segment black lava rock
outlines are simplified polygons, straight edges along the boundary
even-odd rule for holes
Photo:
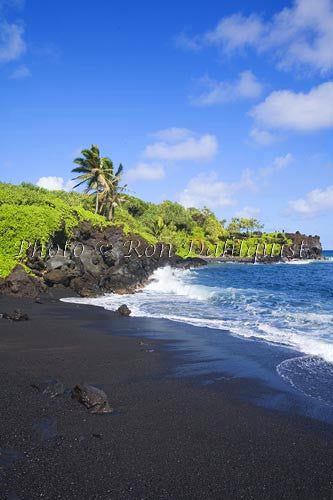
[[[131,310],[128,308],[126,304],[122,304],[117,310],[118,313],[123,316],[129,316],[131,314]]]

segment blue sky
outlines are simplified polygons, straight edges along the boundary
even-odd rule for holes
[[[79,0],[50,2],[31,0],[0,0],[0,36],[1,140],[0,179],[9,183],[32,182],[49,188],[70,187],[72,161],[82,148],[94,143],[117,164],[122,161],[126,170],[125,179],[134,195],[156,202],[171,198],[186,205],[209,206],[223,219],[238,215],[259,217],[269,229],[299,230],[311,234],[321,234],[325,248],[333,248],[333,80],[333,0],[320,0],[231,2],[212,0],[155,2],[146,0],[125,2]]]

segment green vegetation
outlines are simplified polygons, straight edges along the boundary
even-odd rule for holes
[[[86,195],[56,191],[51,192],[30,184],[22,184],[18,186],[0,183],[0,276],[5,277],[17,263],[21,260],[20,253],[22,241],[24,246],[26,250],[30,241],[33,245],[37,239],[41,245],[46,245],[50,238],[58,231],[64,229],[65,236],[70,237],[73,227],[85,219],[95,225],[102,226],[108,223],[104,217],[93,213],[90,209],[91,200],[87,199]]]
[[[119,181],[124,168],[120,165],[115,173],[110,158],[100,156],[98,146],[92,146],[90,150],[82,150],[82,156],[74,161],[79,166],[72,170],[78,175],[76,179],[80,181],[77,185],[85,184],[85,193],[58,191],[51,191],[29,184],[13,185],[0,183],[0,277],[6,276],[17,263],[24,261],[29,242],[33,245],[36,240],[45,247],[52,237],[60,231],[67,238],[71,237],[73,228],[81,221],[89,221],[95,226],[101,227],[112,224],[122,224],[126,233],[130,232],[141,235],[152,245],[160,241],[172,245],[173,251],[182,256],[208,255],[212,256],[231,255],[243,257],[257,255],[280,255],[282,244],[292,244],[283,234],[271,233],[261,233],[263,226],[255,219],[233,218],[229,226],[225,227],[226,220],[219,221],[210,209],[185,208],[179,204],[168,200],[158,205],[146,202],[124,193],[126,186],[120,186]]]
[[[232,218],[231,222],[228,227],[229,231],[236,232],[241,232],[246,231],[246,233],[248,233],[256,230],[259,231],[263,229],[264,225],[260,223],[257,219],[253,218],[248,219],[246,218]]]
[[[72,172],[81,174],[73,179],[81,181],[73,187],[75,188],[86,183],[85,193],[93,192],[95,199],[95,213],[103,215],[109,220],[114,220],[114,215],[115,207],[120,206],[124,199],[121,194],[127,186],[119,186],[120,179],[123,172],[123,166],[120,164],[118,169],[115,173],[113,163],[109,157],[101,157],[99,149],[96,145],[92,145],[90,149],[85,149],[81,151],[82,157],[76,158],[73,162],[80,165],[72,170]]]

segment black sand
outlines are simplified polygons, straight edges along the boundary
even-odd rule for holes
[[[222,381],[218,388],[200,386],[195,378],[171,379],[164,376],[173,362],[172,354],[165,352],[163,343],[131,337],[129,333],[136,324],[135,318],[119,318],[99,308],[52,302],[36,304],[30,301],[0,297],[0,313],[19,307],[30,315],[30,321],[17,323],[0,318],[0,499],[50,499],[333,499],[333,460],[332,429],[305,418],[288,416],[255,407],[230,397],[228,385]],[[107,393],[110,403],[117,411],[110,415],[92,415],[76,401],[67,396],[51,399],[31,386],[47,376],[58,378],[69,388],[82,380],[102,388]],[[239,385],[252,387],[250,381],[240,380]]]

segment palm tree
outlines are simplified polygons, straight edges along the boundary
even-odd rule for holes
[[[115,208],[123,203],[126,198],[122,194],[126,189],[127,185],[119,186],[120,179],[124,169],[121,163],[114,174],[113,163],[109,160],[105,165],[106,169],[105,182],[101,196],[101,207],[100,212],[109,220],[114,220]]]
[[[75,168],[71,171],[80,174],[72,180],[81,180],[74,188],[86,183],[85,193],[93,191],[96,196],[95,213],[100,213],[104,215],[111,221],[114,217],[114,209],[125,200],[120,194],[125,190],[126,186],[120,187],[119,183],[123,170],[121,163],[116,173],[114,173],[114,168],[113,163],[110,158],[106,157],[101,158],[99,149],[96,145],[92,145],[90,149],[85,149],[81,151],[83,157],[76,158],[73,162],[80,166]]]
[[[105,173],[103,171],[103,160],[100,156],[99,148],[95,145],[91,145],[91,149],[85,149],[81,151],[82,157],[75,158],[73,162],[79,165],[71,171],[77,173],[81,174],[71,180],[80,180],[80,182],[75,185],[73,189],[83,184],[86,184],[85,193],[94,191],[96,195],[96,200],[95,213],[98,213],[99,207],[99,194],[101,190],[101,187],[105,181],[104,177]]]

